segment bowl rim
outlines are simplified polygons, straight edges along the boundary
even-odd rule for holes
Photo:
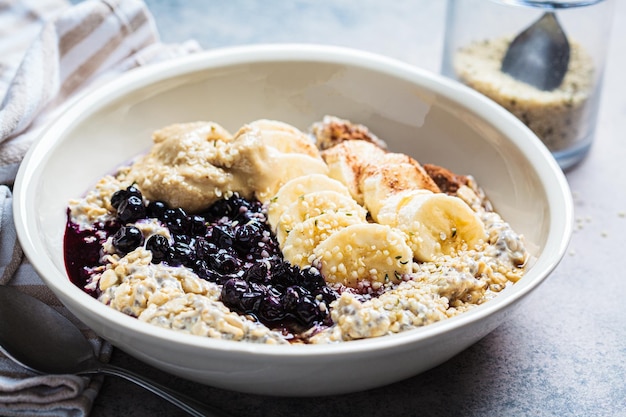
[[[271,357],[296,358],[308,356],[351,355],[359,352],[378,351],[430,340],[442,334],[481,320],[519,301],[543,282],[561,261],[571,238],[573,226],[573,202],[566,177],[548,150],[532,131],[506,110],[491,100],[470,88],[443,76],[395,59],[374,53],[345,47],[310,44],[259,44],[253,45],[218,48],[135,69],[84,93],[74,99],[68,109],[42,131],[29,150],[19,168],[14,187],[14,221],[23,251],[44,282],[54,293],[67,295],[83,308],[126,332],[133,332],[143,337],[185,345],[191,348],[255,354]],[[505,291],[514,292],[506,296],[499,296],[462,314],[422,327],[386,336],[340,343],[313,345],[267,345],[208,338],[177,332],[142,322],[102,304],[71,283],[69,279],[50,279],[43,271],[56,268],[43,249],[43,242],[37,233],[34,207],[29,207],[36,187],[30,186],[36,178],[37,165],[44,160],[46,152],[75,126],[95,111],[134,91],[140,90],[165,79],[203,70],[258,62],[294,62],[298,61],[318,62],[359,67],[376,71],[408,81],[436,94],[457,102],[489,122],[500,132],[511,131],[508,137],[524,156],[540,171],[539,176],[546,190],[551,223],[544,251],[528,274],[531,278],[521,280]]]

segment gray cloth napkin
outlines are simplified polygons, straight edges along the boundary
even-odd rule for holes
[[[11,188],[21,161],[32,143],[50,121],[66,109],[77,96],[122,73],[147,64],[191,53],[200,49],[195,41],[172,45],[161,44],[152,16],[141,0],[88,0],[71,7],[63,0],[0,0],[0,69],[0,154],[0,285],[11,285],[48,303],[77,324],[92,344],[96,352],[103,361],[109,361],[112,348],[68,312],[42,281],[21,251],[13,221]],[[73,375],[37,375],[25,370],[0,353],[0,416],[88,416],[102,382],[102,377],[80,377]]]

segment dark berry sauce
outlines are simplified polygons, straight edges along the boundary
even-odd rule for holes
[[[320,308],[321,303],[328,305],[339,296],[336,291],[327,286],[320,272],[312,267],[301,269],[284,260],[275,237],[271,232],[261,203],[236,196],[218,201],[201,213],[189,214],[180,208],[171,208],[161,201],[146,202],[137,187],[131,186],[115,193],[111,198],[114,220],[104,224],[94,224],[89,230],[82,230],[68,218],[64,240],[65,264],[72,282],[93,296],[98,296],[98,290],[89,286],[92,275],[102,270],[103,244],[111,235],[113,248],[122,256],[141,246],[152,252],[152,263],[189,268],[201,278],[222,285],[221,301],[233,311],[253,317],[271,328],[282,331],[288,338],[316,326],[332,325],[328,308]],[[143,237],[137,224],[154,218],[170,232],[171,240],[159,234]]]
[[[65,264],[70,280],[76,285],[91,295],[95,297],[99,295],[96,289],[91,289],[87,286],[91,277],[101,265],[100,260],[102,256],[102,245],[110,235],[115,233],[120,227],[116,221],[105,223],[94,224],[91,229],[82,230],[75,224],[69,221],[69,209],[68,212],[68,219],[64,236],[64,244]]]

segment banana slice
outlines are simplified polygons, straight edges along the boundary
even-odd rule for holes
[[[397,204],[397,209],[396,227],[406,235],[414,256],[419,261],[432,261],[443,255],[453,254],[460,250],[469,250],[486,241],[486,233],[483,223],[472,209],[460,198],[441,193],[416,193],[407,195],[407,199],[400,198]]]
[[[275,196],[271,198],[268,208],[268,221],[274,232],[280,217],[287,207],[287,206],[295,201],[300,197],[311,192],[324,191],[335,191],[350,197],[349,191],[345,185],[338,181],[322,174],[310,174],[295,178],[282,185]]]
[[[259,119],[254,121],[246,124],[252,128],[256,128],[262,130],[270,130],[287,132],[295,134],[304,134],[299,129],[294,126],[284,122],[276,120],[268,119]]]
[[[330,212],[308,219],[303,222],[296,224],[286,237],[282,249],[283,254],[285,259],[289,261],[292,265],[296,265],[302,268],[306,266],[310,266],[312,262],[311,256],[318,244],[326,239],[337,231],[353,224],[361,223],[364,221],[357,216],[352,215],[348,212],[340,212]]]
[[[408,184],[412,183],[414,189],[425,189],[434,192],[442,192],[438,186],[422,165],[415,159],[408,155],[400,153],[395,153],[387,152],[380,161],[375,161],[369,165],[372,166],[380,166],[400,164],[407,164],[408,172],[402,171],[397,171],[398,175],[402,177],[408,176],[410,178],[404,181]]]
[[[406,158],[396,158],[406,162],[391,162],[390,158],[386,158],[381,165],[372,164],[366,167],[362,174],[360,182],[360,189],[363,196],[364,204],[369,211],[374,220],[378,222],[378,214],[382,207],[385,200],[391,196],[407,190],[412,190],[425,189],[434,192],[440,191],[437,186],[416,161],[411,162],[412,158],[405,155],[397,154],[389,154],[385,157],[396,155],[406,156]]]
[[[392,195],[384,199],[380,209],[377,214],[377,222],[381,224],[388,225],[392,227],[398,227],[398,212],[416,195],[432,195],[433,193],[428,190],[405,190]]]
[[[258,129],[258,133],[265,144],[271,146],[284,153],[302,153],[316,158],[320,157],[319,151],[312,138],[295,127],[283,122],[265,119],[261,119],[250,123],[241,128],[239,132],[245,132],[246,129]]]
[[[372,143],[360,140],[346,140],[326,150],[321,153],[322,157],[329,166],[329,176],[340,181],[348,187],[352,196],[359,204],[363,204],[363,197],[359,187],[360,177],[363,167],[370,163],[380,160],[384,157],[385,151]]]
[[[360,282],[365,281],[382,283],[393,282],[399,282],[403,275],[411,272],[413,253],[401,234],[395,231],[391,227],[374,223],[361,223],[348,226],[337,231],[321,242],[314,250],[314,258],[320,265],[320,269],[327,282],[343,284],[350,287],[357,288]]]
[[[319,152],[315,145],[307,136],[302,133],[296,135],[283,131],[261,131],[261,135],[262,139],[268,146],[272,146],[282,152],[289,153],[301,153],[312,157],[319,158],[320,156]]]
[[[280,245],[283,246],[287,236],[294,228],[299,223],[303,222],[308,219],[316,217],[328,212],[338,212],[343,213],[347,216],[352,216],[361,221],[366,221],[367,211],[350,197],[335,191],[319,191],[303,195],[295,201],[287,206],[283,213],[280,217],[275,231],[277,239]]]
[[[268,164],[268,172],[265,176],[265,183],[256,191],[255,195],[261,202],[266,203],[275,195],[283,184],[294,178],[315,173],[328,175],[328,167],[324,161],[320,158],[315,158],[308,155],[297,153],[282,153],[271,152],[271,163]]]

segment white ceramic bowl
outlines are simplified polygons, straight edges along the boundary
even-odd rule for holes
[[[326,395],[367,389],[404,379],[442,363],[489,333],[507,318],[521,301],[548,276],[562,258],[571,234],[573,205],[565,178],[545,147],[524,125],[500,107],[458,83],[387,58],[353,50],[307,45],[275,45],[232,48],[207,52],[128,73],[85,97],[53,123],[30,151],[20,169],[15,187],[15,219],[24,251],[45,282],[71,311],[101,336],[135,357],[173,374],[213,386],[253,393],[279,395]],[[66,276],[62,245],[68,199],[81,195],[101,177],[151,145],[150,132],[169,123],[212,119],[231,130],[258,118],[278,119],[304,129],[328,113],[364,124],[387,141],[391,150],[410,154],[420,161],[442,165],[456,172],[474,175],[503,217],[524,237],[537,259],[523,279],[491,301],[457,317],[405,333],[366,340],[329,345],[270,346],[202,338],[152,326],[108,308],[74,286]]]

